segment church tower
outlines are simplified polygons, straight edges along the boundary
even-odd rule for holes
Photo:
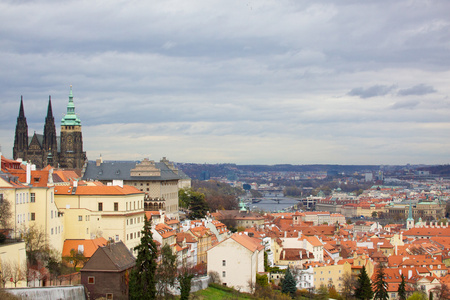
[[[410,201],[408,217],[406,221],[406,226],[408,230],[414,227],[414,221],[412,211],[412,204],[410,199]]]
[[[49,96],[49,100],[47,114],[45,121],[43,137],[43,155],[42,159],[43,163],[43,167],[49,164],[53,166],[53,167],[57,167],[57,150],[58,152],[57,145],[57,136],[56,131],[55,122],[52,111],[51,96]]]
[[[67,106],[67,112],[61,121],[61,131],[60,142],[61,148],[59,160],[60,162],[60,167],[65,168],[82,168],[86,159],[86,154],[83,150],[82,134],[81,127],[81,121],[75,113],[75,106],[73,100],[72,86],[70,86],[69,98],[69,102]]]
[[[13,150],[13,159],[22,158],[23,160],[27,160],[28,140],[28,128],[23,106],[23,98],[21,95],[21,100],[19,114],[17,121],[15,132],[15,136]]]

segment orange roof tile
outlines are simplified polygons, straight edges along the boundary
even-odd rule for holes
[[[64,241],[63,249],[62,254],[63,257],[67,257],[70,256],[70,252],[73,248],[76,252],[77,251],[81,248],[78,246],[82,246],[83,250],[83,255],[89,259],[92,255],[99,247],[104,246],[107,244],[107,240],[102,237],[99,238],[93,239],[84,239],[86,240],[78,239],[68,239]]]

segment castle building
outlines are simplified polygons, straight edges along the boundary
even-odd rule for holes
[[[16,125],[15,136],[13,151],[13,158],[16,159],[20,158],[25,161],[30,161],[38,168],[43,168],[48,165],[55,167],[74,169],[80,169],[84,166],[86,159],[86,154],[83,150],[83,146],[81,126],[81,121],[75,113],[75,106],[73,100],[72,86],[70,87],[69,100],[67,107],[67,112],[61,121],[61,133],[59,137],[57,136],[54,117],[52,111],[51,96],[49,99],[43,134],[34,133],[32,137],[28,137],[28,129],[27,122],[24,111],[23,98],[21,97],[20,107]]]

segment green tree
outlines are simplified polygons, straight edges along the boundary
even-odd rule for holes
[[[297,289],[296,286],[296,282],[290,270],[289,265],[288,267],[283,280],[282,281],[282,293],[289,294],[293,298],[295,297],[295,293]]]
[[[77,267],[79,264],[83,264],[87,262],[88,260],[89,259],[84,256],[83,252],[75,250],[76,249],[71,249],[70,251],[70,255],[66,257],[64,257],[64,260],[72,264],[73,266],[73,270],[76,271],[77,271]]]
[[[180,300],[188,300],[189,298],[191,287],[191,282],[193,277],[194,277],[192,273],[188,268],[184,267],[180,272],[178,276],[179,285],[180,293]]]
[[[398,287],[398,294],[399,300],[406,300],[406,284],[405,279],[403,275],[403,273],[401,276],[402,280]]]
[[[189,204],[190,213],[189,217],[192,219],[199,219],[204,217],[209,209],[208,205],[205,199],[205,195],[203,193],[197,192],[191,192],[190,197],[190,206]]]
[[[417,291],[415,292],[411,295],[411,296],[406,299],[408,300],[427,300],[427,296],[424,293]]]
[[[155,299],[156,295],[156,279],[155,275],[157,266],[156,259],[157,261],[157,248],[152,236],[151,229],[151,221],[144,216],[144,226],[141,232],[141,241],[139,245],[134,248],[138,253],[135,267],[131,272],[129,288],[129,293],[130,299]]]
[[[365,266],[363,266],[361,270],[361,272],[358,277],[357,283],[355,291],[355,298],[357,299],[364,300],[368,300],[372,299],[373,295],[373,293],[370,279],[366,271]]]
[[[167,244],[161,248],[161,262],[158,266],[156,274],[158,279],[157,289],[158,289],[157,293],[159,296],[163,296],[167,298],[169,295],[169,288],[174,286],[177,273],[177,263],[176,258],[177,260],[176,254],[174,254],[172,248]]]
[[[324,284],[321,284],[316,293],[316,295],[315,299],[320,300],[328,300],[329,298],[329,292],[327,288]]]
[[[374,286],[374,299],[379,300],[388,300],[389,298],[387,290],[388,285],[384,278],[385,274],[383,266],[379,266],[381,267],[376,271]]]

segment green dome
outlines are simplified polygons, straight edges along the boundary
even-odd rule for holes
[[[61,126],[81,126],[81,121],[75,113],[75,106],[73,100],[72,86],[70,86],[69,98],[69,102],[67,106],[67,113],[63,118],[61,121]]]

